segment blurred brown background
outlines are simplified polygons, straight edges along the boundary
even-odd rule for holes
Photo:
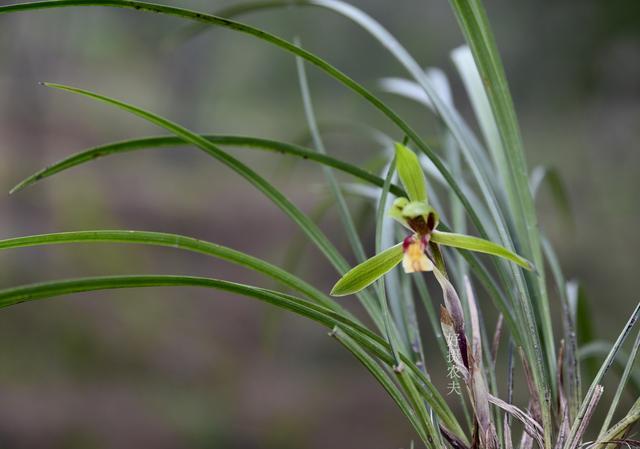
[[[15,306],[0,312],[0,446],[10,448],[330,448],[407,448],[413,435],[402,416],[364,369],[314,324],[247,299],[188,289],[156,289],[99,293]],[[116,140],[164,133],[130,115],[83,99],[37,86],[38,81],[60,82],[93,90],[142,106],[200,132],[250,135],[296,142],[306,133],[293,57],[266,44],[226,30],[214,29],[177,48],[171,39],[186,26],[181,20],[151,14],[101,8],[80,8],[0,16],[0,191],[8,192],[15,183],[45,165],[87,147]],[[538,204],[542,224],[558,249],[566,275],[584,283],[596,316],[599,338],[612,339],[638,297],[637,254],[640,249],[637,227],[640,222],[640,3],[636,1],[487,1],[518,111],[531,167],[541,164],[557,167],[567,184],[575,219],[575,228],[563,222],[546,189]],[[177,232],[224,244],[282,264],[296,227],[243,180],[194,149],[136,152],[108,158],[45,181],[14,196],[0,196],[0,238],[66,230],[123,228]],[[158,273],[198,274],[270,286],[260,277],[207,258],[164,249],[114,245],[22,249],[0,253],[0,286],[93,274]],[[369,36],[344,19],[324,10],[291,8],[258,13],[240,18],[289,39],[298,33],[306,46],[372,89],[382,76],[405,76],[401,68]],[[451,78],[457,105],[470,118],[470,109],[448,54],[463,41],[446,0],[352,0],[387,27],[424,66],[441,66]],[[231,150],[270,179],[308,213],[323,199],[321,171],[314,165],[244,150]],[[319,121],[345,124],[364,123],[401,137],[379,114],[324,74],[308,70]],[[335,133],[325,136],[329,153],[358,164],[380,150],[357,134]],[[327,291],[337,277],[315,250],[307,250],[296,272]],[[380,93],[427,137],[436,129],[435,121],[416,104]],[[330,213],[321,224],[340,249],[348,248],[336,217]],[[180,0],[174,4],[210,12],[235,2]],[[371,246],[370,226],[362,235]]]

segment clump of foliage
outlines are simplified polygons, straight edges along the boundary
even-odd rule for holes
[[[534,196],[546,173],[536,169],[531,177],[526,165],[521,136],[501,62],[481,0],[449,0],[468,44],[451,54],[463,80],[483,136],[478,139],[454,107],[441,71],[424,71],[393,36],[363,12],[340,0],[261,1],[239,5],[215,15],[131,0],[57,0],[0,6],[0,14],[60,7],[105,6],[160,13],[199,23],[189,34],[200,31],[200,27],[217,26],[252,36],[295,55],[306,115],[315,148],[245,136],[202,135],[134,105],[79,88],[47,83],[49,87],[83,96],[140,117],[171,134],[112,143],[75,154],[25,179],[14,192],[77,165],[114,154],[190,143],[244,178],[293,220],[340,274],[331,297],[290,272],[256,257],[213,243],[175,234],[122,230],[96,230],[19,237],[0,241],[0,249],[53,244],[111,242],[169,246],[229,261],[273,278],[286,289],[279,291],[212,278],[162,275],[95,277],[31,284],[0,290],[0,307],[27,301],[101,289],[171,286],[193,286],[223,290],[263,301],[306,317],[330,329],[330,334],[363,364],[400,408],[426,447],[506,449],[514,448],[575,449],[585,444],[598,449],[634,444],[629,434],[640,417],[640,399],[614,423],[622,392],[626,388],[640,343],[640,336],[633,344],[603,423],[593,442],[584,441],[603,390],[602,382],[639,316],[637,306],[616,342],[610,347],[599,370],[583,382],[576,333],[585,318],[576,286],[565,281],[552,247],[537,226]],[[426,104],[442,123],[442,153],[438,153],[391,108],[367,88],[301,46],[231,18],[252,10],[288,6],[325,8],[352,20],[377,40],[403,65],[411,79],[384,79],[381,88]],[[327,154],[315,119],[304,63],[314,65],[374,106],[395,125],[405,141],[390,146],[383,170],[378,175]],[[319,227],[266,179],[223,149],[227,146],[241,146],[303,157],[322,165],[358,265],[352,268]],[[335,171],[346,173],[369,187],[367,198],[376,206],[376,254],[368,259]],[[457,416],[441,391],[432,384],[422,345],[423,331],[417,323],[416,307],[425,307],[442,356],[448,363],[451,389],[461,401],[464,417]],[[334,296],[356,295],[375,327],[370,329],[348,312]],[[489,297],[500,315],[491,339],[476,298],[481,294]],[[508,344],[508,382],[499,386],[496,358],[502,340]],[[528,389],[528,403],[513,404],[514,371],[519,366],[525,380],[516,386]],[[442,290],[443,303],[436,313],[426,281],[431,271]],[[551,309],[549,289],[556,288],[560,304]],[[559,339],[553,326],[552,313],[562,316]],[[394,220],[409,230],[409,234],[394,225]],[[448,196],[438,197],[436,186]],[[404,273],[394,268],[401,263]]]

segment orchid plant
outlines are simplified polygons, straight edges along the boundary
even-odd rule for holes
[[[0,309],[23,302],[98,290],[174,286],[190,286],[228,292],[267,303],[317,322],[367,369],[397,405],[424,447],[458,449],[577,449],[582,447],[609,449],[631,444],[630,433],[640,418],[640,384],[631,373],[640,347],[640,334],[622,362],[620,350],[640,316],[640,306],[636,307],[616,341],[603,349],[601,369],[590,373],[590,387],[584,389],[578,336],[581,328],[590,322],[578,285],[566,281],[555,253],[537,223],[535,201],[516,114],[496,44],[482,0],[449,0],[467,44],[451,54],[467,91],[484,139],[479,139],[451,101],[394,36],[363,11],[341,0],[274,0],[239,3],[215,14],[169,5],[132,0],[43,0],[0,5],[0,15],[59,8],[100,6],[127,9],[134,13],[156,13],[191,23],[187,36],[216,26],[240,33],[295,55],[304,106],[314,146],[308,147],[250,136],[200,134],[152,112],[97,92],[59,84],[43,83],[49,87],[107,105],[156,125],[169,134],[108,143],[68,156],[21,181],[12,193],[76,166],[118,153],[165,147],[192,146],[241,177],[292,220],[341,277],[332,290],[333,297],[355,294],[373,322],[371,329],[333,298],[290,271],[253,255],[190,236],[146,231],[97,229],[0,239],[0,250],[43,245],[111,242],[177,248],[233,263],[277,281],[275,289],[209,277],[157,274],[82,277],[0,288]],[[296,41],[292,42],[235,19],[241,14],[283,7],[313,7],[333,11],[366,31],[387,50],[412,79],[402,79],[403,93],[429,107],[443,125],[445,154],[438,154],[404,118],[372,91]],[[380,112],[407,141],[396,144],[393,166],[404,188],[359,166],[329,155],[323,144],[313,110],[303,64],[311,64]],[[353,251],[361,263],[353,268],[318,225],[266,178],[233,155],[229,145],[302,158],[322,166]],[[368,260],[336,174],[337,170],[356,179],[376,192],[378,228],[386,213],[410,232],[403,240],[383,250],[377,234],[377,254]],[[450,366],[451,377],[461,378],[467,391],[459,416],[434,384],[422,344],[424,335],[415,310],[421,305],[430,321],[441,353]],[[449,232],[444,209],[436,210],[430,203],[423,166],[409,145],[430,162],[459,219],[455,231],[466,232],[467,220],[481,237]],[[602,427],[591,443],[585,441],[595,409],[603,395],[603,377],[615,362],[624,368]],[[481,288],[496,308],[497,322],[492,340],[475,298]],[[444,304],[437,314],[422,272],[432,272],[443,291]],[[634,387],[635,402],[618,421],[613,421],[628,385]],[[439,246],[454,247],[462,262],[448,266],[453,275],[450,281]],[[385,286],[384,281],[401,262],[405,273],[413,273]],[[497,376],[498,358],[506,356],[506,376]],[[525,390],[526,402],[516,406],[514,389]],[[388,211],[383,200],[389,193],[396,197]],[[476,253],[493,255],[486,266]],[[561,316],[561,328],[556,330],[554,316]],[[436,189],[431,189],[431,203],[436,204]],[[557,302],[552,304],[550,290],[557,292]],[[514,383],[517,371],[526,381]],[[378,280],[377,289],[366,289]],[[506,386],[497,382],[506,377]]]

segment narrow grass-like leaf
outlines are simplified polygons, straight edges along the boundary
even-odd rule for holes
[[[350,270],[336,283],[331,292],[331,296],[344,296],[356,293],[366,288],[401,262],[403,255],[402,242],[381,252]]]
[[[539,423],[528,414],[517,407],[489,394],[489,402],[504,410],[507,414],[519,420],[524,426],[526,432],[537,441],[540,447],[543,447],[543,438],[542,440],[543,430]]]
[[[569,449],[576,449],[581,441],[593,417],[594,411],[602,396],[604,389],[603,385],[596,385],[584,411],[584,413],[580,413],[579,418],[579,425],[575,434],[569,435],[573,437],[567,447]]]
[[[299,157],[305,160],[313,161],[340,171],[355,177],[363,181],[381,187],[385,184],[383,179],[357,166],[318,152],[297,145],[266,139],[244,136],[212,135],[200,135],[213,144],[225,146],[234,146],[266,151]],[[35,173],[22,181],[13,188],[10,193],[14,193],[27,187],[39,181],[76,166],[110,155],[140,150],[152,150],[185,145],[190,143],[177,136],[156,136],[127,140],[98,146],[74,154]],[[390,192],[397,196],[402,196],[406,194],[403,189],[395,184],[390,184]]]
[[[24,302],[84,292],[114,289],[178,286],[188,286],[218,289],[258,299],[300,314],[331,328],[337,324],[341,324],[355,329],[364,335],[374,344],[380,341],[378,337],[367,329],[343,316],[324,307],[296,297],[265,289],[222,280],[203,277],[162,275],[132,275],[128,276],[109,276],[93,277],[38,283],[0,290],[0,308]]]
[[[533,264],[529,261],[507,249],[495,243],[479,238],[463,234],[450,233],[439,231],[434,231],[431,236],[431,242],[462,249],[489,254],[504,258],[528,270],[535,270]]]
[[[77,88],[53,83],[44,83],[45,86],[81,95],[119,108],[142,118],[175,134],[184,140],[197,146],[242,176],[266,195],[298,224],[326,255],[339,271],[344,270],[347,265],[345,260],[335,249],[318,227],[311,221],[281,193],[267,181],[246,165],[221,150],[200,135],[196,134],[181,126],[152,113],[131,105],[93,92]]]
[[[473,160],[484,159],[481,146],[450,100],[440,95],[438,91],[437,78],[432,77],[430,73],[423,71],[418,63],[389,31],[363,11],[348,3],[338,0],[301,0],[293,2],[286,0],[267,0],[250,2],[222,10],[219,14],[228,17],[234,17],[238,15],[264,9],[297,6],[306,6],[323,8],[334,12],[350,20],[365,30],[379,42],[407,71],[416,80],[417,85],[402,83],[403,93],[411,95],[413,99],[425,100],[418,95],[414,96],[414,87],[419,87],[427,96],[427,101],[443,121],[464,149],[467,156],[473,155]],[[485,162],[483,167],[489,167]]]
[[[333,300],[308,283],[280,268],[263,260],[221,245],[181,235],[146,231],[120,230],[93,230],[36,235],[0,240],[0,250],[25,247],[61,244],[82,243],[121,243],[151,245],[176,248],[208,255],[249,268],[266,275],[290,287],[322,305],[344,314],[350,314]]]

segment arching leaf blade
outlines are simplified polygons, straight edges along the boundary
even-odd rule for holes
[[[189,143],[177,136],[154,136],[116,142],[93,147],[71,155],[27,177],[11,189],[10,193],[15,193],[44,179],[79,165],[112,155],[141,150],[153,150],[176,146],[185,145]],[[355,177],[363,181],[380,187],[384,186],[384,180],[368,171],[354,165],[333,157],[315,152],[307,148],[292,144],[278,141],[247,136],[215,135],[201,135],[215,145],[242,147],[298,157],[330,167]],[[393,183],[390,187],[390,192],[397,196],[405,196],[404,190]]]
[[[324,306],[343,313],[348,313],[332,299],[305,281],[270,263],[258,258],[222,245],[177,234],[145,231],[123,230],[90,230],[36,235],[0,240],[0,250],[37,246],[82,243],[115,243],[138,244],[169,247],[212,256],[253,270],[263,274],[301,293],[320,304]]]

